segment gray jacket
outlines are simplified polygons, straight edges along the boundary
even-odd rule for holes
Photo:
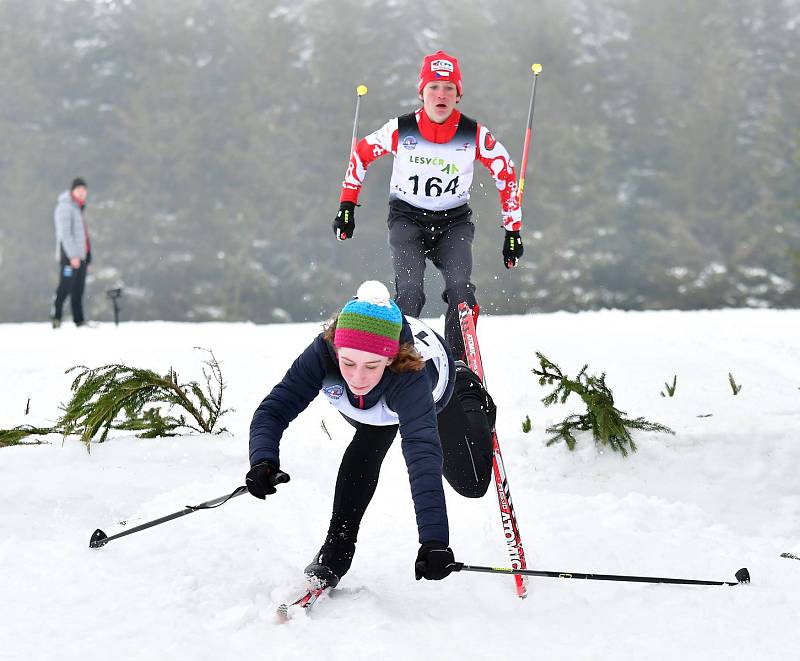
[[[78,258],[83,261],[87,259],[86,242],[86,230],[83,215],[79,205],[74,201],[69,191],[64,191],[58,198],[54,213],[54,219],[56,239],[56,257],[60,260],[60,250],[63,249],[68,258]]]

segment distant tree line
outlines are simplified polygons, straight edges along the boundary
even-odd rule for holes
[[[645,309],[800,305],[800,159],[799,0],[689,0],[679,4],[637,0],[507,3],[464,0],[365,2],[361,0],[124,0],[0,0],[0,322],[45,320],[56,281],[52,211],[57,196],[77,174],[89,180],[90,198],[87,214],[95,252],[86,299],[91,319],[111,318],[105,289],[123,286],[123,319],[298,321],[326,318],[364,278],[392,279],[385,225],[390,158],[382,159],[369,171],[353,240],[339,245],[330,230],[349,149],[357,84],[370,86],[361,106],[360,135],[417,106],[416,81],[422,55],[441,47],[459,57],[465,81],[461,111],[488,125],[520,164],[533,61],[541,64],[524,209],[526,252],[519,269],[508,273],[501,264],[498,198],[489,174],[477,165],[472,200],[477,225],[474,276],[483,310],[492,313],[614,308]],[[439,314],[441,281],[432,273],[425,315]]]

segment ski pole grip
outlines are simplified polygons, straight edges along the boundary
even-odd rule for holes
[[[456,563],[452,563],[451,567],[453,572],[458,572],[463,570],[464,564],[463,562],[454,562]]]

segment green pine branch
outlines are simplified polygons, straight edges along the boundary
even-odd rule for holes
[[[204,387],[196,382],[181,383],[176,372],[171,367],[164,376],[148,369],[135,368],[120,364],[111,364],[92,369],[82,366],[71,367],[66,373],[79,370],[71,385],[72,397],[62,409],[63,413],[53,427],[45,430],[27,426],[18,427],[11,430],[0,430],[0,442],[17,442],[26,435],[57,432],[65,436],[76,435],[88,445],[99,434],[99,442],[105,441],[111,429],[134,431],[139,437],[150,438],[176,435],[181,429],[202,433],[222,433],[224,428],[215,431],[219,418],[229,410],[222,406],[224,385],[220,368],[213,352],[207,350],[210,356],[203,369]]]
[[[24,445],[41,444],[44,442],[39,440],[29,441],[23,440],[32,435],[46,435],[54,432],[55,430],[51,428],[41,428],[30,425],[21,425],[8,430],[0,430],[0,447],[9,447],[15,445]]]
[[[742,386],[737,384],[732,374],[733,373],[728,373],[728,378],[731,389],[734,396],[738,395],[742,388]]]
[[[594,441],[626,456],[629,450],[635,453],[637,449],[630,430],[655,431],[675,434],[671,429],[658,423],[650,422],[641,417],[633,419],[626,417],[627,413],[614,407],[613,393],[605,382],[605,372],[599,376],[587,374],[588,365],[584,365],[574,380],[564,375],[559,366],[537,351],[540,367],[531,371],[539,377],[540,386],[555,385],[555,389],[541,400],[547,407],[559,402],[564,403],[573,392],[580,397],[586,406],[586,413],[570,415],[558,424],[548,427],[546,431],[551,435],[547,442],[548,446],[563,440],[570,450],[574,450],[577,442],[574,431],[591,431]]]
[[[675,395],[677,383],[677,375],[673,375],[673,380],[671,385],[667,382],[664,383],[665,389],[667,394],[665,395],[664,390],[660,393],[662,397],[666,397],[667,395],[671,398]]]

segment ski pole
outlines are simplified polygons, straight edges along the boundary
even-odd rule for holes
[[[238,487],[230,494],[210,500],[195,506],[187,506],[182,510],[166,516],[145,523],[109,537],[103,530],[99,529],[95,530],[90,539],[90,548],[99,548],[113,540],[166,522],[186,515],[202,509],[208,509],[220,506],[230,499],[241,495],[248,491],[246,486]]]
[[[366,85],[361,84],[356,87],[357,98],[354,121],[352,138],[351,141],[351,155],[355,148],[357,140],[357,136],[360,104],[361,97],[367,94],[368,90]]]
[[[690,579],[655,577],[597,574],[573,572],[564,572],[503,568],[469,565],[459,562],[455,562],[453,572],[464,571],[543,577],[613,581],[656,583],[695,585],[736,585],[750,582],[750,576],[747,568],[741,568],[735,574],[736,582],[699,580]]]
[[[219,507],[231,499],[239,496],[247,492],[247,486],[239,486],[232,493],[212,499],[194,506],[187,506],[182,510],[134,527],[109,537],[102,529],[95,530],[90,539],[89,548],[99,548],[111,541],[181,517],[197,511]],[[279,470],[271,479],[272,486],[289,481],[289,475]]]
[[[530,140],[532,131],[532,125],[534,110],[536,87],[536,82],[542,70],[541,64],[535,63],[531,68],[534,74],[533,82],[528,114],[527,125],[525,136],[522,160],[518,189],[518,202],[521,207],[525,183],[525,174],[527,166]]]

